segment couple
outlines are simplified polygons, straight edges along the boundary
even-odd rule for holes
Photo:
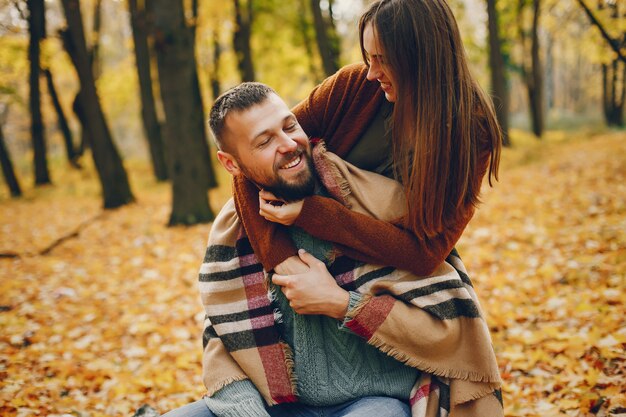
[[[260,83],[245,83],[221,95],[212,108],[210,123],[219,149],[218,160],[234,177],[234,198],[223,208],[213,226],[200,275],[200,291],[205,310],[203,378],[208,391],[206,398],[171,412],[170,416],[446,416],[501,416],[498,370],[479,306],[463,266],[453,248],[474,211],[483,175],[496,175],[501,139],[490,103],[469,74],[455,20],[444,0],[383,0],[372,4],[359,22],[361,45],[366,65],[349,65],[322,83],[292,113],[276,93]],[[327,140],[309,142],[307,134]]]

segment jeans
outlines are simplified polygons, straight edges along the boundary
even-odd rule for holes
[[[353,401],[333,406],[309,406],[297,403],[293,404],[282,404],[267,408],[268,413],[273,417],[411,417],[410,409],[408,404],[398,399],[386,397],[364,397]],[[203,399],[166,413],[163,417],[216,417],[206,405]]]

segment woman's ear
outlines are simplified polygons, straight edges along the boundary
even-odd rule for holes
[[[238,163],[236,159],[232,154],[222,151],[217,151],[217,157],[219,162],[231,175],[236,176],[240,174],[241,170]]]

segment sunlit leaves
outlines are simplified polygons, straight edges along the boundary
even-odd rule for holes
[[[0,253],[11,250],[22,255],[20,259],[0,259],[0,414],[11,416],[98,416],[129,415],[146,402],[162,412],[199,398],[203,392],[200,372],[202,309],[196,289],[196,273],[204,251],[209,225],[171,229],[163,226],[169,213],[169,186],[154,183],[148,165],[130,164],[138,201],[133,205],[101,214],[93,168],[87,165],[83,173],[69,171],[59,176],[57,187],[45,190],[26,189],[25,201],[11,201],[0,193]],[[622,131],[593,137],[550,132],[542,145],[513,131],[516,148],[504,152],[500,181],[494,189],[484,188],[484,201],[458,246],[486,312],[502,375],[506,416],[578,416],[620,414],[626,409],[626,328],[624,323],[626,298],[626,142]],[[231,191],[225,173],[219,189],[210,196],[217,210]],[[79,229],[78,236],[66,240],[45,256],[36,254],[60,237]]]
[[[551,144],[505,152],[501,183],[494,189],[484,188],[485,202],[461,240],[461,252],[475,278],[477,290],[483,299],[505,383],[504,394],[506,416],[541,415],[579,415],[622,407],[626,378],[625,360],[626,330],[624,323],[626,296],[623,290],[626,280],[626,147],[622,134],[599,136],[590,141],[571,141],[566,145]]]

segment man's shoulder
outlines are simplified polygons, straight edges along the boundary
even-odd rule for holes
[[[223,206],[213,222],[209,236],[209,245],[234,245],[234,244],[239,233],[241,224],[237,212],[233,198],[231,197]]]
[[[380,220],[391,221],[403,216],[406,208],[406,201],[402,186],[399,182],[379,174],[361,169],[344,160],[334,153],[327,151],[323,142],[314,148],[314,155],[315,165],[319,176],[326,190],[333,198],[352,210]]]

